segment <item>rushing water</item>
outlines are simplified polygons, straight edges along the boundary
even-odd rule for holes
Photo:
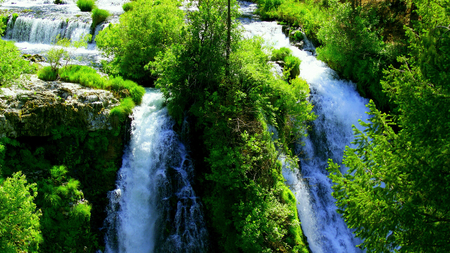
[[[123,165],[118,174],[117,189],[109,193],[110,202],[107,221],[106,252],[142,253],[155,252],[204,252],[207,248],[207,235],[200,203],[193,190],[191,184],[193,172],[193,166],[184,146],[179,140],[177,134],[171,129],[174,123],[163,106],[163,96],[158,90],[148,89],[143,99],[142,105],[135,108],[133,114],[131,140],[123,158]]]
[[[18,0],[6,1],[2,4],[1,9],[8,9],[19,14],[18,18],[14,22],[11,15],[7,24],[5,36],[2,39],[15,41],[17,46],[23,53],[30,54],[40,54],[45,56],[47,51],[52,48],[57,36],[75,41],[79,41],[86,35],[91,33],[91,26],[92,20],[90,12],[81,12],[73,0],[69,0],[64,4],[53,4],[53,0],[36,0],[30,1]],[[98,65],[104,59],[96,48],[95,41],[95,37],[105,24],[118,22],[119,15],[123,13],[122,6],[125,0],[97,0],[96,4],[99,8],[108,10],[112,15],[108,18],[106,22],[97,25],[93,31],[93,42],[88,44],[88,48],[69,48],[73,56],[72,64],[79,64],[86,65],[91,64]]]
[[[247,18],[242,20],[247,36],[261,36],[271,45],[276,48],[287,47],[291,49],[294,56],[298,57],[302,62],[300,66],[300,76],[308,82],[311,91],[310,100],[314,107],[314,112],[318,117],[312,124],[308,137],[302,141],[306,144],[297,148],[300,154],[300,170],[294,166],[285,165],[283,174],[295,195],[298,202],[298,210],[304,232],[307,237],[311,250],[315,253],[323,252],[328,253],[334,253],[361,252],[356,246],[360,241],[353,236],[340,215],[336,212],[335,199],[331,196],[332,190],[332,182],[328,179],[326,170],[328,158],[341,162],[345,146],[349,145],[353,139],[352,125],[359,126],[358,119],[367,120],[366,108],[367,100],[361,97],[357,92],[354,84],[338,78],[335,72],[315,57],[315,50],[311,43],[306,40],[304,51],[290,45],[289,39],[283,34],[282,27],[275,22],[263,22],[252,16],[255,8],[255,4],[245,2],[240,4]]]

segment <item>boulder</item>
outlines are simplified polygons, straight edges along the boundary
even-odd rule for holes
[[[39,79],[34,74],[22,87],[14,86],[0,89],[0,138],[6,137],[15,138],[25,136],[47,136],[51,135],[51,130],[58,126],[63,125],[74,127],[91,131],[106,129],[112,130],[111,120],[109,116],[111,109],[121,103],[110,91],[93,89],[84,87],[78,84],[55,81],[46,82]]]

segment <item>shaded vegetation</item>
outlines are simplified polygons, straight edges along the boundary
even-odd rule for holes
[[[156,84],[164,94],[171,114],[180,124],[187,113],[190,124],[191,138],[195,139],[197,182],[201,187],[200,194],[203,198],[214,249],[225,252],[269,252],[273,251],[290,252],[307,252],[307,247],[300,228],[295,205],[281,175],[281,163],[278,159],[282,153],[295,161],[289,148],[298,138],[304,134],[305,122],[314,118],[310,112],[312,107],[306,100],[308,85],[302,80],[292,78],[291,84],[274,77],[268,64],[269,58],[260,39],[242,40],[235,21],[227,28],[227,10],[221,1],[200,1],[197,7],[199,11],[188,12],[188,22],[183,42],[172,44],[166,52],[160,54],[148,65],[158,77]],[[226,55],[227,47],[227,29],[231,30],[231,53],[227,61]],[[268,125],[276,127],[280,139],[273,141]],[[236,17],[236,8],[234,4],[232,16]]]
[[[450,248],[450,201],[450,170],[449,147],[450,139],[449,94],[450,27],[450,8],[446,1],[427,1],[417,0],[412,2],[417,8],[414,13],[419,17],[410,27],[405,27],[410,53],[398,58],[398,67],[392,66],[384,71],[382,86],[385,93],[396,106],[395,117],[380,112],[373,103],[369,104],[371,118],[368,123],[360,123],[365,127],[364,131],[355,130],[355,147],[346,149],[343,162],[349,169],[347,174],[342,174],[337,163],[329,162],[330,177],[335,184],[333,196],[337,199],[337,204],[349,227],[355,229],[355,234],[364,239],[362,245],[369,252],[448,252]]]

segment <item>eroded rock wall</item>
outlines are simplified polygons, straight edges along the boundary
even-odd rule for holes
[[[0,138],[6,137],[13,138],[24,136],[50,136],[51,130],[60,125],[64,125],[90,131],[105,130],[112,130],[111,122],[109,115],[111,109],[120,104],[110,91],[93,89],[84,87],[78,84],[55,81],[48,82],[40,80],[35,76],[31,76],[22,87],[13,86],[8,88],[1,88],[0,97]]]

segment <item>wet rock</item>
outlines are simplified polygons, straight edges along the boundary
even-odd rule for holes
[[[301,42],[295,42],[291,44],[301,50],[304,49],[305,44],[304,41],[299,41]]]
[[[21,88],[14,86],[7,88],[1,88],[0,95],[0,138],[5,137],[15,138],[23,136],[49,136],[54,128],[61,125],[65,125],[87,130],[92,131],[104,129],[112,129],[111,120],[109,116],[111,109],[119,104],[119,100],[115,98],[111,92],[104,90],[98,90],[84,87],[78,84],[61,82],[57,81],[47,82],[40,80],[35,76],[31,76]]]
[[[38,54],[30,55],[32,54],[25,54],[22,56],[25,60],[26,59],[32,62],[44,62],[46,61],[44,57]]]

